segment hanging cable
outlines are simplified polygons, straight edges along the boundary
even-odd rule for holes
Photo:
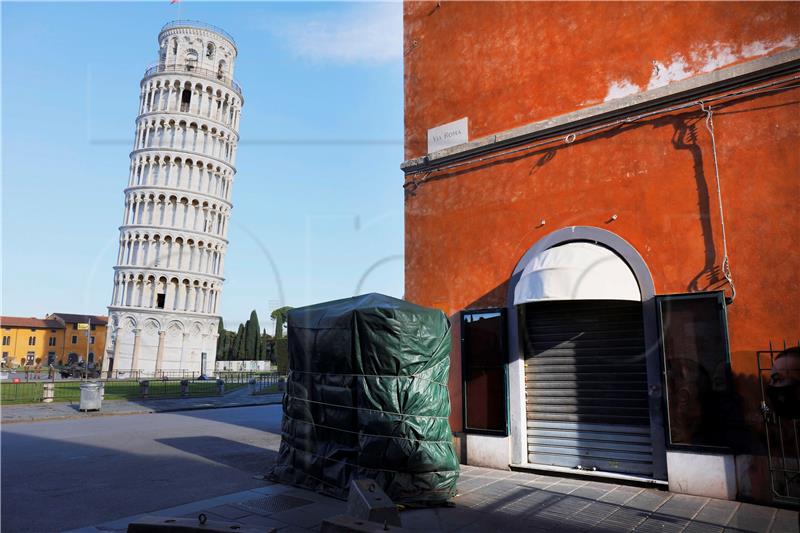
[[[561,142],[565,144],[573,144],[579,137],[584,138],[590,135],[619,126],[638,122],[652,117],[686,109],[705,102],[725,100],[753,94],[767,93],[800,87],[796,82],[800,80],[800,74],[790,77],[759,85],[749,87],[702,99],[695,99],[679,104],[657,108],[653,110],[599,124],[575,131],[565,137],[561,135],[547,138],[537,141],[526,142],[521,146],[482,156],[468,156],[464,160],[451,163],[434,164],[417,169],[405,171],[407,176],[413,176],[419,174],[425,174],[423,178],[413,179],[414,190],[431,179],[435,179],[434,173],[441,172],[478,164],[504,157],[531,151],[540,147]],[[412,185],[410,180],[404,185],[405,189]]]
[[[723,209],[718,161],[713,120],[713,111],[711,106],[705,107],[704,102],[699,102],[700,108],[706,115],[705,125],[710,134],[712,147],[712,151],[717,191],[721,228],[723,247],[723,251],[722,272],[731,289],[731,296],[728,304],[732,303],[735,298],[736,292],[732,277],[727,247],[726,234]]]

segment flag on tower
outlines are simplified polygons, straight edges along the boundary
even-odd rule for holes
[[[170,4],[176,4],[180,2],[180,0],[170,0]]]

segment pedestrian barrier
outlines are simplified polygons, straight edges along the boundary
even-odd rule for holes
[[[219,373],[216,379],[201,379],[197,373],[176,371],[171,373],[163,372],[149,375],[146,379],[138,378],[92,380],[102,383],[106,400],[125,399],[129,400],[144,399],[177,398],[220,396],[248,386],[250,380],[258,380],[260,390],[268,391],[268,387],[280,379],[278,374],[267,375],[250,372],[239,372]],[[80,399],[81,380],[73,379],[60,379],[51,381],[40,381],[0,382],[0,404],[18,404],[46,402],[52,401],[78,403]]]
[[[249,384],[252,395],[271,394],[285,391],[286,375],[278,373],[271,373],[256,375],[249,379]]]

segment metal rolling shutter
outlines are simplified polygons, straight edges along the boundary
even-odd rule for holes
[[[533,303],[524,305],[524,341],[526,364],[526,405],[528,424],[528,458],[531,463],[653,477],[653,469],[642,312],[641,302],[577,300]]]

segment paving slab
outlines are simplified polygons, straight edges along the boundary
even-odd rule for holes
[[[727,528],[737,529],[750,532],[761,533],[765,533],[769,531],[772,525],[773,519],[777,513],[777,509],[773,508],[755,505],[747,503],[743,503],[733,515],[730,521],[726,524]]]
[[[210,508],[208,512],[228,520],[234,521],[240,518],[242,518],[250,515],[254,513],[242,509],[233,505],[227,504],[221,506]]]
[[[784,509],[779,509],[776,513],[772,526],[772,531],[786,533],[796,533],[800,532],[800,519],[797,512],[791,511]]]
[[[709,502],[709,498],[705,498],[696,496],[681,494],[675,494],[656,510],[658,513],[681,518],[694,518],[703,507]]]
[[[690,524],[689,520],[663,515],[652,515],[636,528],[636,532],[649,533],[680,533]]]
[[[672,494],[664,492],[663,493],[649,490],[644,490],[624,503],[624,506],[645,511],[654,511],[666,503],[667,500],[672,497]]]
[[[404,509],[400,514],[403,527],[417,531],[470,533],[474,532],[609,533],[630,531],[668,533],[742,533],[747,532],[798,533],[798,513],[793,511],[607,483],[528,474],[529,478],[515,474],[499,473],[473,467],[458,485],[458,495],[451,501],[455,506],[424,509]],[[201,511],[250,527],[277,528],[280,533],[305,533],[318,531],[323,519],[346,512],[346,502],[295,487],[271,484],[262,487],[146,514],[195,517]],[[124,531],[125,525],[137,517],[129,517],[77,531],[84,533]]]
[[[618,507],[615,511],[606,517],[597,524],[598,529],[614,532],[633,531],[650,516],[648,512],[626,507]]]
[[[733,515],[740,506],[740,502],[730,501],[709,499],[705,506],[695,515],[694,520],[706,524],[716,526],[724,526],[730,521]]]
[[[572,495],[593,500],[599,499],[606,495],[617,486],[611,485],[607,485],[591,482],[577,488],[571,493]]]
[[[613,485],[611,489],[604,495],[598,499],[607,503],[611,503],[620,505],[625,504],[645,492],[646,489],[635,487],[617,485]]]

